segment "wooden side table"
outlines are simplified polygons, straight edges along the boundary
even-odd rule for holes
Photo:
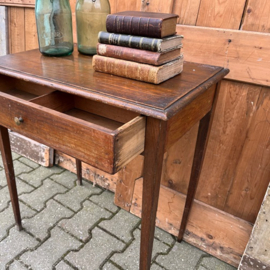
[[[22,230],[20,213],[8,133],[10,129],[68,154],[79,160],[90,164],[109,173],[115,173],[136,156],[144,151],[143,195],[141,235],[140,264],[140,270],[150,269],[156,215],[159,193],[163,156],[166,151],[196,123],[200,121],[199,129],[191,176],[182,222],[179,234],[179,241],[182,238],[200,174],[215,105],[215,100],[221,79],[229,72],[224,68],[185,62],[183,74],[158,85],[154,85],[100,73],[94,72],[92,68],[91,57],[79,55],[75,51],[72,56],[57,58],[44,57],[36,50],[0,57],[0,146],[17,227]]]

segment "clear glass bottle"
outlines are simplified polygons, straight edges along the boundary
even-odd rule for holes
[[[76,7],[76,14],[77,34],[78,50],[80,53],[87,54],[91,55],[96,54],[96,47],[98,40],[98,33],[101,31],[106,31],[106,18],[109,13],[110,15],[110,4],[108,0],[77,0]]]
[[[36,0],[35,10],[37,30],[39,43],[39,47],[40,51],[43,55],[52,56],[61,56],[70,55],[73,51],[73,44],[72,21],[72,17],[70,5],[69,0]]]

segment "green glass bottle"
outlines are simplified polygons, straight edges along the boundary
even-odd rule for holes
[[[38,35],[39,47],[40,51],[43,55],[50,56],[63,56],[70,55],[73,51],[73,44],[72,21],[72,17],[70,5],[69,0],[36,0],[35,10],[37,30]]]
[[[109,13],[110,15],[110,4],[108,0],[77,0],[76,7],[76,15],[77,33],[78,51],[83,54],[87,54],[91,55],[96,54],[96,47],[98,40],[98,33],[101,31],[106,31],[106,18]]]

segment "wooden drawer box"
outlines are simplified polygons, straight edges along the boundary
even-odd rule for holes
[[[0,116],[5,127],[38,141],[68,154],[109,173],[115,173],[136,156],[144,151],[145,125],[145,118],[135,113],[124,110],[76,96],[62,92],[43,86],[27,82],[23,82],[7,76],[1,76],[0,95]]]

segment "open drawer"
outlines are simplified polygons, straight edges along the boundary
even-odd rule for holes
[[[7,77],[7,81],[0,77],[0,117],[2,125],[10,129],[35,140],[52,147],[94,166],[108,173],[115,173],[136,156],[144,151],[145,127],[145,118],[135,113],[81,97],[54,90],[49,87],[42,86],[29,83]]]

